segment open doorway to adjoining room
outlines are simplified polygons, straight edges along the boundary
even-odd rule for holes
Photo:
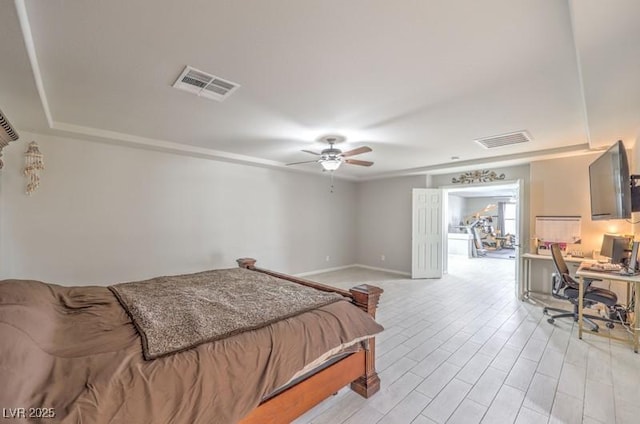
[[[463,273],[468,269],[469,261],[486,261],[488,266],[496,260],[513,262],[513,276],[515,281],[518,270],[519,242],[521,235],[519,181],[506,183],[491,183],[460,187],[445,187],[442,195],[446,198],[444,211],[445,223],[445,244],[444,248],[445,268],[449,274]]]

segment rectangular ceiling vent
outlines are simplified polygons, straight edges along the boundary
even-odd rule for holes
[[[0,170],[3,166],[3,161],[1,160],[3,148],[7,146],[10,142],[18,140],[19,137],[17,133],[13,128],[4,114],[0,110]]]
[[[501,135],[477,139],[475,141],[484,147],[488,149],[523,143],[532,141],[529,135],[526,131],[520,131]]]
[[[173,87],[204,97],[218,101],[222,101],[229,97],[240,85],[210,74],[201,71],[187,65],[181,74],[173,85]]]
[[[8,120],[0,109],[0,149],[12,141],[16,141],[19,137],[17,133],[11,125]]]

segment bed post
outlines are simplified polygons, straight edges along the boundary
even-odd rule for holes
[[[365,348],[365,374],[360,377],[351,384],[351,389],[362,396],[368,398],[380,390],[380,380],[375,368],[375,338],[371,338],[367,340]],[[349,290],[352,295],[354,304],[365,311],[374,319],[380,295],[384,291],[380,288],[366,284],[362,284]]]
[[[254,268],[256,261],[256,259],[250,258],[240,258],[235,261],[237,262],[239,267],[241,268],[250,269]]]

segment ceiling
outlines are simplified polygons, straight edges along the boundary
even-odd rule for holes
[[[357,158],[376,162],[371,168],[342,166],[335,175],[363,179],[502,163],[517,163],[543,157],[577,154],[622,140],[631,148],[640,134],[640,24],[640,3],[636,0],[578,0],[560,1],[520,0],[396,1],[278,0],[245,2],[188,0],[114,0],[98,2],[79,0],[17,0],[0,4],[3,35],[0,45],[0,107],[17,129],[120,142],[274,167],[314,158],[299,150],[323,148],[316,140],[327,133],[343,133],[349,140],[339,147],[346,150],[366,144],[374,150]],[[242,85],[222,103],[171,88],[186,64]],[[527,130],[532,142],[486,150],[474,139]],[[298,165],[297,169],[320,172],[318,164]]]

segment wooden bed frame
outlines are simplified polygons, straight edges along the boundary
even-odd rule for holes
[[[239,423],[244,424],[274,424],[289,423],[309,410],[348,384],[356,392],[367,399],[380,389],[380,380],[375,369],[375,338],[373,337],[364,342],[365,348],[344,358],[337,362],[263,402]],[[338,293],[350,299],[352,303],[363,310],[374,318],[380,296],[383,290],[377,287],[365,284],[345,290],[284,274],[255,267],[256,260],[251,258],[241,258],[236,261],[241,268],[263,273],[317,289],[323,291]]]

